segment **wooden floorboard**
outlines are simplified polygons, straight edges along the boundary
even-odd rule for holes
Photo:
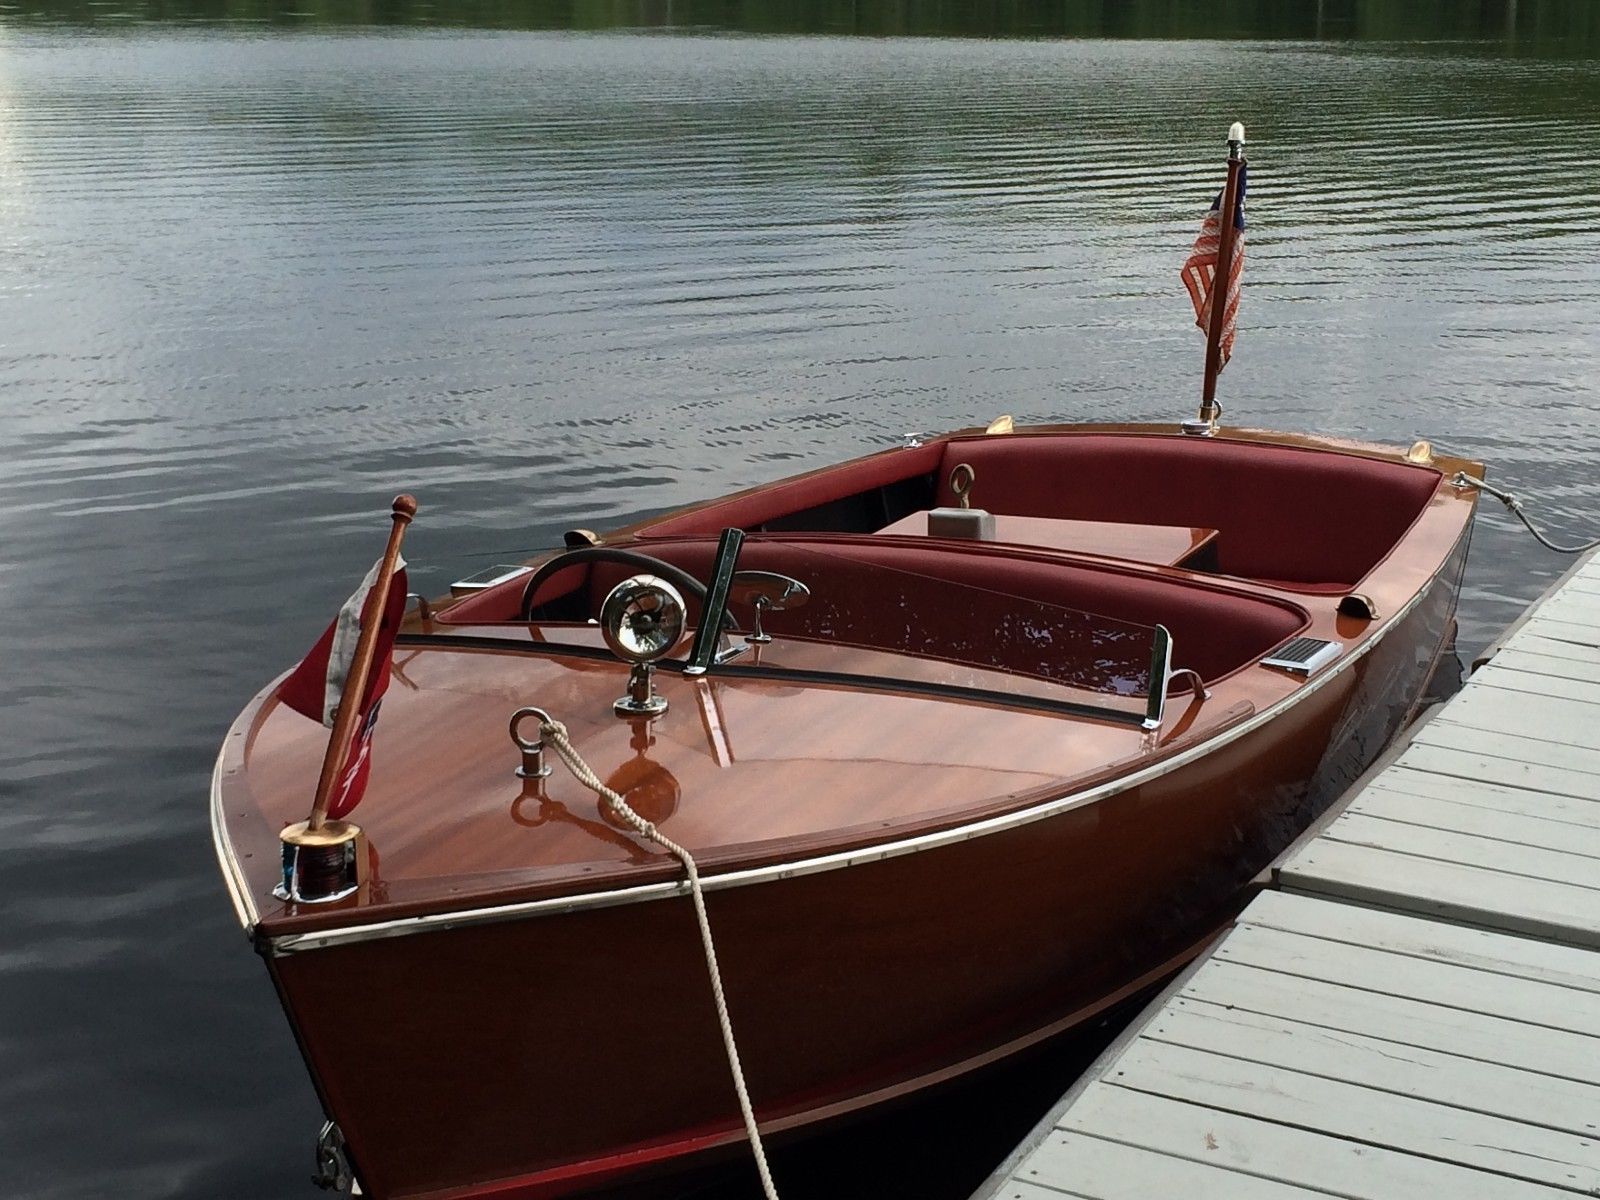
[[[1231,930],[1096,1062],[980,1197],[1019,1200],[1209,1197],[1244,1200],[1337,1196],[1360,1200],[1600,1196],[1600,557],[1592,555],[1560,582],[1502,642],[1470,682],[1273,869],[1274,884],[1248,905]]]

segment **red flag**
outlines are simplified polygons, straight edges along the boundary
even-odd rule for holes
[[[361,626],[361,613],[382,564],[375,564],[306,656],[278,688],[277,697],[292,710],[331,728],[355,653]],[[374,659],[359,706],[359,718],[346,759],[332,789],[327,812],[329,819],[341,819],[360,802],[370,769],[370,745],[381,699],[389,683],[393,642],[404,613],[408,590],[404,564],[400,561],[393,576],[379,624]]]
[[[1219,193],[1203,221],[1200,233],[1182,270],[1182,277],[1194,307],[1197,328],[1209,332],[1213,286],[1218,261],[1223,193]],[[1244,258],[1244,200],[1246,188],[1246,169],[1241,166],[1236,210],[1234,216],[1235,229],[1227,286],[1218,370],[1229,361],[1235,336]]]

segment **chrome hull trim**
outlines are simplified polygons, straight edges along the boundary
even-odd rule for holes
[[[942,847],[1027,825],[1114,795],[1172,772],[1245,736],[1345,674],[1374,648],[1430,594],[1459,547],[1459,541],[1427,582],[1367,642],[1344,656],[1334,667],[1316,674],[1279,702],[1202,743],[1167,760],[1080,793],[1070,793],[1018,811],[929,834],[915,836],[862,849],[702,877],[702,890],[709,892],[776,881],[872,863]],[[688,894],[686,880],[406,918],[301,934],[287,934],[263,940],[262,952],[275,956],[330,948],[367,941],[447,930],[462,926],[560,914],[665,899]]]
[[[209,813],[214,849],[234,910],[247,936],[252,934],[259,918],[248,892],[242,871],[224,834],[221,810],[221,790],[222,753],[220,750],[212,772],[210,792]]]

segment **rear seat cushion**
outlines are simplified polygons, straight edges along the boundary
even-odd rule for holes
[[[945,444],[939,478],[940,503],[953,503],[948,474],[959,463],[969,463],[977,475],[970,497],[974,506],[1003,514],[1215,528],[1219,570],[1227,574],[1331,591],[1356,585],[1405,533],[1434,494],[1441,474],[1432,468],[1288,446],[1157,435],[1065,434],[955,439]]]

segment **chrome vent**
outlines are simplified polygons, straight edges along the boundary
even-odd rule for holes
[[[1339,644],[1325,640],[1307,637],[1297,637],[1261,660],[1262,664],[1296,674],[1309,676],[1338,657],[1341,651]]]
[[[453,599],[482,591],[532,571],[532,566],[499,564],[452,583],[450,589]]]

